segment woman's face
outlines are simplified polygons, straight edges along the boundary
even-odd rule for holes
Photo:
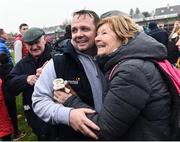
[[[97,31],[97,35],[95,39],[95,42],[98,50],[97,55],[99,56],[100,54],[100,56],[104,55],[108,55],[115,51],[115,50],[119,48],[121,43],[114,31],[112,31],[109,25],[110,24],[104,24],[100,26]]]

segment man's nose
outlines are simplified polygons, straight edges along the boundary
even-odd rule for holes
[[[31,49],[33,49],[37,48],[37,44],[35,43],[31,45]]]
[[[84,33],[80,30],[78,30],[76,34],[76,36],[82,36],[83,34]]]

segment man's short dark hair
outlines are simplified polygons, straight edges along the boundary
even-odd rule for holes
[[[23,24],[20,24],[19,29],[20,29],[24,26],[29,26],[25,23],[21,23]]]
[[[77,15],[81,16],[82,15],[90,15],[88,16],[93,17],[95,26],[97,26],[98,21],[99,23],[100,18],[99,17],[94,11],[90,10],[81,10],[77,11],[73,13],[73,17]]]

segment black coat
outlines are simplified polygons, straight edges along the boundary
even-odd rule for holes
[[[34,90],[34,86],[29,85],[27,82],[27,76],[30,75],[35,75],[36,73],[36,69],[40,68],[43,64],[51,58],[51,47],[46,46],[44,52],[36,61],[29,53],[26,57],[19,61],[11,71],[8,77],[7,83],[9,92],[14,95],[18,95],[21,93],[22,93],[23,101],[23,107],[25,116],[28,124],[32,129],[32,130],[36,136],[37,136],[38,140],[42,140],[46,141],[51,140],[56,140],[56,128],[53,126],[47,123],[46,123],[37,116],[34,112],[32,108],[32,99],[31,101],[32,94]]]
[[[30,54],[29,54],[15,65],[15,66],[11,71],[8,77],[8,90],[12,93],[10,94],[14,94],[19,95],[22,91],[23,99],[23,105],[30,105],[30,107],[32,103],[31,98],[32,94],[34,90],[34,86],[29,85],[27,82],[27,76],[30,75],[35,75],[36,73],[36,69],[40,68],[45,62],[51,58],[51,48],[46,46],[43,54],[36,62],[33,58]]]
[[[166,48],[150,37],[143,33],[135,35],[137,36],[131,40],[130,40],[128,44],[121,47],[114,53],[107,57],[103,58],[104,70],[107,80],[112,69],[117,63],[121,62],[117,67],[113,74],[113,78],[109,83],[108,91],[105,92],[103,106],[101,112],[97,114],[88,117],[100,126],[100,131],[98,134],[100,140],[165,140],[164,134],[168,138],[170,129],[169,127],[170,113],[170,95],[168,91],[167,87],[161,76],[159,70],[155,66],[149,59],[162,59],[166,57]],[[77,96],[73,96],[64,103],[65,106],[80,107],[89,107],[81,101]],[[159,134],[159,131],[163,135]]]
[[[168,43],[169,39],[168,33],[164,30],[160,30],[159,28],[154,28],[156,29],[153,29],[147,34],[152,37],[158,41],[163,44],[167,47],[168,47]]]

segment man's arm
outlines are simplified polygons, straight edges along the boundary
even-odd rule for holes
[[[23,70],[22,72],[22,67],[25,67],[22,64],[22,62],[18,62],[15,66],[11,71],[8,76],[8,84],[7,82],[9,89],[10,87],[9,91],[12,92],[14,92],[18,94],[29,87],[29,85],[27,81],[28,74],[24,74]]]
[[[40,76],[35,85],[34,90],[32,97],[32,106],[34,111],[40,118],[46,122],[49,122],[53,124],[64,124],[69,125],[69,114],[72,108],[66,107],[65,107],[61,104],[57,103],[54,101],[52,96],[53,90],[53,80],[56,79],[56,73],[55,73],[53,60],[51,59],[44,68]]]
[[[14,46],[14,51],[15,63],[19,62],[22,58],[22,42],[20,40],[16,40],[18,41],[15,41]]]
[[[68,94],[64,92],[60,91],[54,91],[54,95],[53,97],[57,102],[62,103],[66,106],[70,106],[75,108],[77,109],[72,109],[70,112],[70,124],[69,124],[73,129],[82,133],[86,136],[96,139],[98,139],[97,135],[96,133],[100,130],[99,126],[98,126],[92,121],[87,117],[87,115],[90,117],[97,116],[94,114],[96,114],[95,110],[92,110],[92,108],[82,101],[79,97],[80,96],[75,95],[76,93],[73,95],[70,93]],[[95,120],[95,117],[94,118]]]

